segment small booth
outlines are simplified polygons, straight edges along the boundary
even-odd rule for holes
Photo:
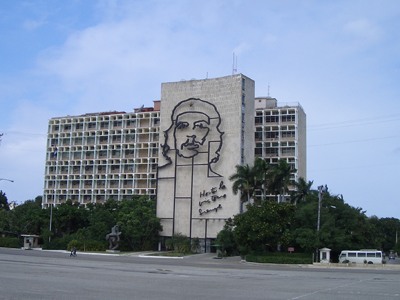
[[[320,250],[319,248],[320,258],[319,256],[320,262],[321,263],[330,263],[330,255],[331,249],[327,248],[321,248]]]
[[[37,235],[27,235],[23,234],[20,236],[22,236],[24,240],[23,241],[23,249],[26,250],[30,250],[34,248],[39,248],[39,236]]]

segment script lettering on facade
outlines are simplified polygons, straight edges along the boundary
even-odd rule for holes
[[[223,182],[224,181],[220,181],[219,186],[214,186],[207,190],[204,189],[201,193],[200,191],[200,196],[199,207],[201,207],[204,205],[210,204],[219,200],[225,199],[227,197],[225,193],[223,194],[219,194],[217,193],[221,190],[227,189],[226,188]],[[217,207],[204,209],[202,208],[199,209],[199,214],[202,215],[213,211],[216,212],[221,208],[222,208],[222,204],[220,202]]]
[[[217,212],[218,210],[222,208],[222,205],[220,204],[216,207],[212,208],[203,210],[201,209],[199,209],[199,212],[200,216],[204,214],[209,213],[213,211]]]

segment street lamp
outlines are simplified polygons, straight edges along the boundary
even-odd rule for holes
[[[0,178],[0,182],[1,181],[5,180],[4,181],[14,182],[14,180],[4,178]]]
[[[323,185],[319,186],[318,187],[318,207],[317,226],[317,241],[316,258],[316,262],[318,262],[319,246],[319,240],[320,222],[321,208],[322,196],[324,192],[325,194],[328,190],[328,189],[327,185],[323,186]]]
[[[320,218],[321,210],[322,194],[327,192],[328,190],[328,189],[327,185],[324,186],[320,185],[322,186],[318,186],[318,211],[317,228],[317,232],[319,232],[320,228]]]

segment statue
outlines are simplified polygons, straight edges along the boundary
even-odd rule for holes
[[[119,230],[118,224],[111,228],[111,233],[110,233],[106,235],[106,239],[109,243],[109,250],[116,250],[119,246],[120,236],[121,232]]]

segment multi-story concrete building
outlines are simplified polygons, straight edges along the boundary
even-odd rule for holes
[[[303,109],[299,103],[281,103],[278,107],[278,103],[275,98],[267,97],[257,97],[255,100],[255,153],[256,157],[261,157],[271,164],[277,163],[279,159],[284,159],[297,171],[293,173],[293,180],[297,181],[299,177],[306,179],[306,115]]]
[[[154,107],[137,109],[133,112],[105,112],[55,118],[49,119],[43,205],[56,205],[69,199],[84,204],[105,201],[112,198],[117,200],[128,199],[135,195],[157,195],[158,190],[157,214],[162,220],[164,230],[162,235],[167,236],[177,233],[205,239],[214,238],[226,219],[241,211],[239,195],[233,195],[228,177],[234,173],[236,164],[252,164],[255,156],[263,157],[268,163],[275,163],[280,159],[285,159],[297,170],[293,175],[293,179],[306,178],[306,116],[300,104],[278,104],[276,99],[268,97],[254,98],[254,81],[242,74],[219,78],[166,83],[162,85],[161,101],[154,101]],[[189,135],[203,138],[201,142],[192,145],[176,133],[189,125],[200,130]],[[201,173],[205,179],[192,179]],[[191,116],[190,120],[183,120],[182,116]],[[201,150],[203,144],[208,146],[206,150]],[[157,167],[160,169],[157,182]],[[200,119],[192,123],[195,117]],[[183,141],[180,150],[179,141]]]
[[[48,130],[43,206],[59,204],[69,199],[84,204],[104,201],[110,199],[120,200],[135,195],[156,195],[156,179],[159,141],[159,124],[160,120],[159,101],[155,101],[154,108],[142,108],[130,113],[120,112],[89,113],[84,115],[53,118],[49,121]]]
[[[232,190],[232,182],[228,179],[235,171],[235,166],[242,164],[252,164],[254,160],[254,98],[255,86],[254,81],[241,74],[219,78],[166,83],[162,85],[161,106],[161,130],[164,134],[160,142],[162,146],[159,156],[159,164],[157,202],[157,215],[160,219],[163,227],[162,236],[169,237],[179,233],[192,238],[199,238],[203,249],[209,249],[210,239],[214,239],[225,224],[226,220],[241,212],[240,194],[234,194]]]

